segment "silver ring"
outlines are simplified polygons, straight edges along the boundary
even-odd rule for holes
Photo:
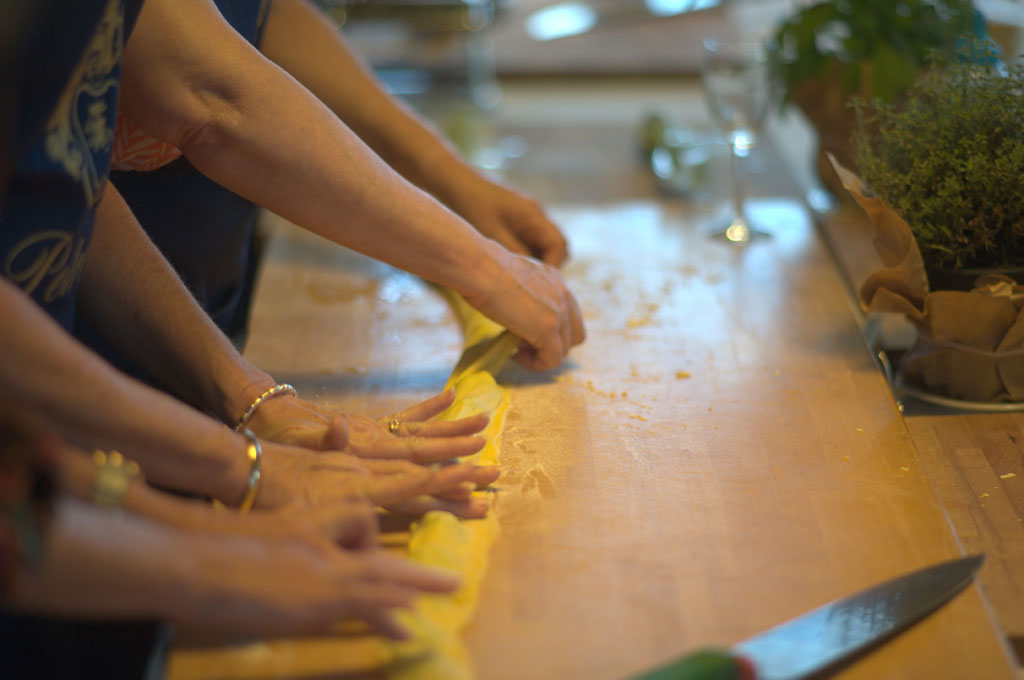
[[[400,424],[401,424],[400,418],[397,416],[392,416],[389,420],[387,425],[389,433],[395,436],[398,436]]]

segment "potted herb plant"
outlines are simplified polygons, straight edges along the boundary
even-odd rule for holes
[[[1024,64],[999,67],[984,64],[960,62],[925,75],[912,88],[902,108],[880,101],[870,108],[856,106],[859,122],[853,140],[856,146],[856,164],[865,183],[909,224],[923,257],[931,288],[970,290],[978,276],[985,273],[1006,273],[1024,282],[1024,188]]]
[[[875,224],[875,245],[884,265],[861,285],[860,298],[870,312],[901,312],[916,326],[918,340],[900,361],[899,374],[906,383],[942,396],[978,402],[1005,401],[1024,402],[1024,178],[1024,62],[1008,66],[964,59],[927,70],[911,87],[900,107],[876,101],[870,108],[859,106],[855,138],[860,178],[840,168],[844,183]]]
[[[848,105],[851,97],[897,103],[934,52],[950,54],[968,33],[984,33],[984,22],[969,0],[826,0],[809,6],[792,15],[779,26],[769,48],[771,68],[783,91],[783,101],[795,103],[817,131],[819,138],[818,174],[827,188],[837,195],[843,195],[842,186],[827,160],[826,153],[831,153],[848,167],[854,160],[850,138],[855,118]]]

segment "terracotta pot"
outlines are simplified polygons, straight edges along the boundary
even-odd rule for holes
[[[849,103],[853,96],[844,93],[839,84],[841,76],[839,65],[833,65],[826,77],[821,79],[813,78],[806,81],[789,94],[818,134],[817,173],[822,183],[841,203],[854,205],[853,199],[845,189],[825,154],[830,153],[838,159],[844,167],[855,168],[855,148],[851,140],[857,117]],[[868,69],[864,68],[862,83],[870,82]],[[866,89],[862,86],[861,99],[868,99]]]

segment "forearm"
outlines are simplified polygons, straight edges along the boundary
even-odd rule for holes
[[[370,549],[348,554],[328,545],[297,542],[289,545],[243,537],[190,534],[124,514],[98,510],[73,501],[63,504],[50,531],[42,564],[16,582],[5,604],[24,611],[62,616],[152,618],[217,630],[271,636],[329,632],[339,621],[359,616],[380,632],[400,638],[405,632],[390,619],[389,611],[396,606],[409,606],[416,591],[451,592],[458,584],[451,575],[403,562]]]
[[[66,616],[170,619],[177,608],[175,601],[184,598],[189,579],[195,570],[194,557],[183,546],[184,541],[169,530],[133,517],[99,510],[75,501],[64,501],[58,505],[56,515],[49,531],[44,561],[29,574],[15,582],[8,604],[16,608],[33,613]]]
[[[106,511],[74,500],[65,500],[58,505],[56,515],[49,531],[44,559],[38,567],[16,580],[7,600],[8,606],[25,612],[64,617],[154,619],[179,623],[196,623],[216,616],[217,609],[230,598],[237,600],[245,585],[235,586],[231,581],[240,561],[264,558],[270,545],[243,537],[190,532],[130,514]]]
[[[375,151],[404,177],[436,198],[471,224],[477,231],[513,252],[533,256],[553,266],[561,265],[567,254],[567,244],[559,229],[545,214],[542,207],[524,195],[487,177],[464,160],[449,142],[397,98],[390,96],[371,72],[348,46],[341,32],[308,0],[273,0],[266,21],[260,46],[262,52],[303,84]]]
[[[410,181],[448,204],[451,187],[459,185],[462,178],[477,172],[463,161],[453,146],[428,123],[397,99],[389,95],[371,71],[347,44],[342,34],[323,13],[307,0],[272,0],[259,48],[266,57],[280,66],[314,94],[392,167]]]
[[[246,447],[244,438],[172,398],[129,379],[70,337],[26,296],[6,280],[0,278],[0,317],[5,319],[5,330],[0,336],[0,381],[8,398],[15,398],[28,409],[49,416],[67,437],[85,448],[116,448],[139,463],[152,481],[169,487],[208,494],[235,503],[242,494],[248,469],[244,454]]]
[[[214,414],[224,423],[233,424],[256,397],[274,383],[272,378],[243,359],[231,343],[202,310],[169,264],[145,234],[117,190],[109,183],[96,213],[96,225],[82,274],[79,314],[116,349],[157,378],[175,394],[201,409]]]
[[[198,169],[223,185],[332,240],[480,300],[490,292],[502,250],[424,192],[402,179],[347,128],[331,111],[292,78],[265,59],[229,27],[210,5],[202,0],[156,0],[146,4],[126,49],[122,101],[125,110],[142,129],[179,147]],[[167,87],[182,96],[167,96]]]
[[[136,478],[128,484],[120,504],[125,512],[178,529],[195,530],[225,534],[244,533],[253,523],[244,520],[251,516],[225,511],[218,511],[206,502],[184,498],[153,489],[142,478]],[[60,470],[61,487],[67,495],[91,503],[99,471],[88,455],[66,445],[61,453]]]
[[[240,103],[240,107],[252,113],[243,119],[220,119],[211,135],[181,147],[187,157],[203,173],[240,194],[337,243],[477,299],[498,266],[495,245],[436,200],[395,173],[326,108],[303,89],[285,87],[295,82],[276,69],[266,68],[260,75],[252,74],[255,90],[270,93],[259,102]]]

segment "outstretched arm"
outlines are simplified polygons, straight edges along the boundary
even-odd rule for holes
[[[86,257],[80,282],[79,314],[119,352],[154,376],[180,398],[225,423],[233,425],[253,400],[275,383],[272,377],[243,359],[232,344],[201,309],[174,270],[145,234],[115,186],[109,183],[97,208],[93,235]]]
[[[209,0],[154,0],[146,3],[125,51],[121,103],[134,122],[154,136],[178,147],[200,171],[229,188],[334,241],[458,291],[474,306],[520,335],[533,348],[520,359],[531,368],[544,369],[558,365],[571,346],[583,340],[583,328],[578,306],[555,269],[511,252],[481,234],[425,192],[406,182],[354,135],[325,105],[231,30]]]
[[[63,331],[29,297],[5,279],[0,279],[0,315],[9,322],[0,336],[0,379],[9,398],[17,398],[26,408],[54,419],[66,437],[84,447],[117,448],[143,464],[150,478],[168,487],[190,490],[235,503],[242,497],[247,474],[245,460],[246,444],[244,438],[176,400],[123,376]]]
[[[36,570],[16,580],[5,604],[20,610],[62,616],[151,618],[259,635],[279,635],[326,632],[343,619],[363,619],[382,634],[401,639],[406,634],[391,615],[394,607],[407,606],[419,591],[446,592],[457,586],[454,577],[371,549],[350,553],[334,547],[270,542],[238,536],[189,533],[129,515],[108,512],[68,500],[60,505],[50,533],[44,561]]]
[[[122,353],[154,375],[185,400],[232,426],[256,397],[275,384],[274,379],[245,360],[196,303],[168,263],[148,239],[116,189],[108,185],[97,211],[96,226],[83,270],[80,294],[81,315]],[[307,414],[324,412],[318,407],[291,396],[281,396],[260,407],[248,426],[263,440],[329,451],[349,451],[349,433],[354,434],[358,453],[386,455],[388,443],[401,443],[412,461],[429,462],[468,455],[478,450],[484,442],[471,435],[486,424],[469,421],[463,428],[441,430],[432,437],[406,437],[399,440],[389,435],[375,442],[366,442],[361,421],[334,413],[329,420],[317,419],[313,430]],[[153,448],[140,445],[131,452],[151,475],[166,475],[153,478],[176,486],[179,475],[187,476],[189,463],[196,454],[154,455]],[[141,418],[151,413],[151,391],[127,380],[136,395],[133,400]],[[265,428],[263,421],[268,411],[284,408],[285,417],[276,419],[277,428]],[[183,413],[195,419],[196,413],[177,404],[168,417]],[[304,428],[302,437],[289,436],[288,428]],[[306,474],[304,462],[293,473],[301,477]],[[267,460],[266,472],[272,471],[277,461]],[[268,488],[280,481],[267,477]],[[116,414],[115,401],[106,404]],[[127,446],[108,440],[107,446]],[[272,446],[267,445],[268,460],[273,454]]]
[[[262,53],[302,83],[390,165],[411,182],[432,194],[486,235],[514,252],[534,256],[554,266],[561,265],[567,254],[566,240],[537,204],[513,190],[487,179],[463,160],[452,146],[438,132],[401,102],[389,95],[325,15],[308,0],[272,0],[259,48]]]
[[[5,279],[0,279],[0,314],[8,323],[0,337],[0,386],[29,410],[50,416],[69,440],[84,448],[117,449],[140,464],[148,479],[161,486],[211,496],[233,506],[243,499],[251,468],[247,438],[197,411],[118,372],[63,331],[26,294]],[[108,185],[98,208],[92,243],[84,261],[79,298],[84,317],[132,360],[164,380],[197,407],[233,423],[258,392],[274,381],[244,360],[204,314],[140,228],[116,190]],[[469,465],[434,472],[405,461],[392,461],[386,470],[375,470],[346,454],[317,451],[263,441],[262,481],[255,504],[270,508],[297,505],[307,508],[329,504],[358,493],[381,505],[397,504],[423,494],[449,492],[477,479],[480,473]],[[467,455],[483,445],[471,437],[449,437],[452,455]],[[340,450],[348,443],[343,419],[332,440]],[[456,509],[479,515],[482,510],[463,501]]]

